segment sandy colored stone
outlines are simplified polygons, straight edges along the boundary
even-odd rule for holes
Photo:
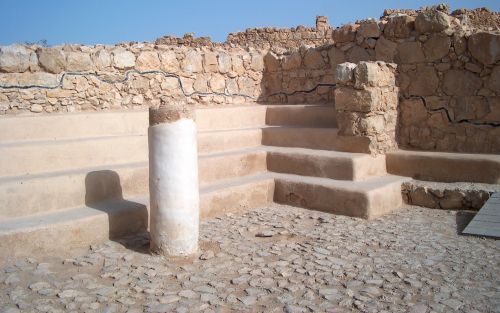
[[[377,40],[375,47],[376,59],[382,61],[389,62],[393,62],[396,54],[398,45],[394,42],[389,40],[382,36]]]
[[[387,64],[383,62],[360,62],[354,70],[355,83],[354,86],[355,88],[360,89],[367,87],[382,87],[395,86],[395,74],[396,64]]]
[[[113,66],[118,69],[129,69],[134,67],[136,63],[136,59],[134,54],[130,51],[126,50],[122,48],[118,48],[112,51],[113,62]]]
[[[369,21],[365,21],[361,22],[359,27],[357,31],[358,34],[366,38],[378,38],[380,35],[380,29],[378,25],[377,21],[373,20],[367,20]]]
[[[443,12],[437,10],[431,9],[433,10],[424,10],[418,14],[415,20],[415,28],[417,32],[424,33],[431,33],[440,32],[445,30],[451,26],[451,20],[450,16]]]
[[[304,56],[304,65],[309,68],[314,69],[319,69],[324,68],[325,64],[323,58],[321,54],[317,49],[312,48],[307,50]]]
[[[232,67],[231,62],[231,57],[228,53],[222,52],[218,54],[218,64],[219,72],[223,74],[228,72],[231,71]]]
[[[424,44],[424,48],[425,58],[427,62],[431,62],[439,60],[444,57],[448,55],[451,45],[451,41],[449,37],[445,35],[437,34],[430,37]]]
[[[414,28],[415,17],[404,15],[400,16],[397,16],[389,18],[387,23],[384,28],[384,33],[385,37],[390,38],[405,38],[409,37],[411,32]]]
[[[354,71],[357,65],[353,63],[347,62],[346,62],[336,66],[335,77],[336,83],[340,83],[345,85],[353,82],[354,75]]]
[[[489,79],[487,84],[488,88],[495,92],[495,93],[500,94],[500,65],[498,65],[494,67],[492,71]]]
[[[202,60],[202,56],[200,52],[196,50],[190,50],[185,54],[185,58],[182,61],[181,66],[183,70],[189,73],[197,73],[202,71],[203,69]]]
[[[357,63],[363,61],[367,61],[371,60],[371,57],[367,50],[359,46],[356,45],[349,49],[346,54],[346,58],[348,62]]]
[[[110,67],[112,62],[111,55],[107,50],[103,49],[101,49],[91,55],[92,60],[97,69],[104,69]]]
[[[204,68],[206,72],[218,72],[218,63],[217,54],[216,52],[208,51],[206,52],[205,52],[203,56],[203,60]]]
[[[443,91],[448,95],[465,96],[474,95],[479,88],[480,88],[482,84],[482,80],[477,76],[469,71],[461,70],[451,70],[446,72],[443,80]]]
[[[259,72],[263,70],[264,69],[264,65],[263,56],[259,53],[251,53],[251,59],[250,68],[255,71]]]
[[[333,31],[333,38],[334,42],[339,43],[350,42],[354,41],[356,34],[357,28],[360,26],[356,24],[347,24],[338,28]]]
[[[331,67],[334,68],[339,64],[343,63],[347,60],[345,60],[345,56],[343,51],[333,46],[328,50],[328,56]]]
[[[163,105],[156,107],[149,107],[149,125],[151,126],[163,123],[169,123],[174,122],[182,118],[191,119],[195,120],[195,112],[193,106],[186,104],[177,104],[173,104]]]
[[[137,69],[142,71],[147,70],[159,70],[161,67],[161,63],[157,52],[155,51],[142,51],[138,56],[136,62],[136,67]]]
[[[30,67],[30,62],[31,52],[23,46],[16,44],[0,47],[0,71],[5,72],[25,72]]]
[[[283,70],[287,71],[288,70],[292,70],[300,68],[302,60],[302,58],[299,51],[294,51],[289,55],[285,56],[282,61],[282,66]]]
[[[439,85],[439,78],[433,66],[429,66],[424,64],[419,64],[415,71],[410,72],[409,79],[409,84],[408,91],[410,95],[425,96],[430,95],[434,95]]]
[[[472,56],[476,59],[482,63],[487,65],[495,63],[500,60],[500,34],[496,34],[483,32],[473,34],[469,37],[468,44],[468,48]]]
[[[172,73],[177,72],[179,69],[179,62],[174,51],[160,51],[159,53],[159,57],[161,64],[161,69],[165,71],[165,72]]]
[[[213,74],[209,81],[210,89],[215,92],[224,92],[225,88],[225,81],[224,76],[223,76],[219,74]]]
[[[42,68],[43,68],[48,72],[56,74],[62,72],[66,69],[66,57],[62,50],[58,48],[38,48],[37,51],[39,62]]]
[[[420,63],[425,61],[425,57],[423,51],[421,42],[415,41],[417,42],[404,42],[399,44],[397,48],[398,52],[399,59],[401,63]]]
[[[270,72],[274,72],[279,70],[281,66],[280,64],[280,60],[278,59],[277,55],[270,51],[264,56],[264,63],[265,71]]]
[[[88,71],[92,70],[93,66],[93,63],[89,54],[88,53],[78,52],[68,52],[66,56],[67,60],[67,70],[70,71],[80,72],[83,71]]]

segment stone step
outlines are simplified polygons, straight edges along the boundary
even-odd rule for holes
[[[309,149],[301,148],[275,147],[266,147],[267,155],[267,169],[272,172],[283,173],[328,178],[342,180],[362,181],[372,177],[386,175],[386,169],[385,158],[383,155],[374,157],[368,154]]]
[[[138,136],[115,136],[91,138],[29,142],[20,142],[0,145],[0,177],[25,175],[90,167],[140,162],[147,161],[148,153],[148,147],[147,136]]]
[[[132,234],[147,231],[148,221],[147,198],[132,198],[127,200],[120,200],[104,202],[99,204],[66,210],[19,218],[4,219],[0,220],[0,255],[4,256],[0,262],[30,256],[48,255],[65,257],[72,256],[82,253],[92,244],[98,244],[110,239],[118,238]]]
[[[109,200],[148,195],[149,175],[147,161],[118,165],[76,169],[39,174],[0,178],[0,219],[26,216],[73,208]]]
[[[147,135],[147,129],[149,124],[148,117],[148,111],[144,110],[136,110],[132,111],[107,112],[85,113],[70,113],[58,114],[15,116],[5,116],[0,119],[0,143],[5,143],[23,141],[41,141],[71,139],[108,136]]]
[[[262,149],[254,149],[245,149],[219,153],[209,154],[203,154],[199,156],[199,181],[201,186],[216,182],[222,180],[257,174],[266,172],[267,168],[266,161],[266,151]]]
[[[267,106],[266,121],[266,125],[273,126],[291,126],[314,127],[334,128],[337,126],[335,106],[331,105],[299,105],[271,105]]]
[[[43,141],[110,136],[147,135],[148,124],[148,110],[132,110],[127,111],[84,113],[75,113],[36,115],[4,116],[0,120],[0,143],[8,143],[22,141]],[[262,104],[225,107],[211,107],[207,108],[201,107],[196,109],[197,127],[201,131],[249,128],[258,128],[266,125],[281,126],[296,126],[335,127],[336,123],[335,111],[333,105],[268,105]]]
[[[65,256],[74,256],[85,251],[92,244],[97,244],[107,240],[146,231],[148,227],[148,198],[129,198],[103,202],[93,205],[25,217],[0,219],[0,255],[4,256],[0,262],[7,262],[11,259],[40,255]],[[272,200],[274,180],[266,174],[229,180],[200,188],[200,213],[202,218],[239,210],[265,205]]]
[[[72,208],[108,200],[148,195],[149,178],[148,161],[135,163],[76,169],[38,174],[4,177],[0,179],[0,218],[8,218],[25,216]],[[222,153],[199,155],[199,180],[202,187],[219,181],[257,174],[266,172],[266,151],[262,149],[248,149]]]
[[[248,128],[246,129],[220,130],[216,131],[202,131],[198,132],[198,153],[200,154],[217,153],[227,151],[256,147],[260,146],[262,142],[262,128]]]
[[[262,144],[268,146],[290,147],[305,148],[323,150],[335,150],[336,146],[337,132],[336,128],[301,127],[290,127],[285,126],[281,127],[267,127],[262,129]]]
[[[362,182],[342,181],[323,178],[302,176],[286,174],[274,174],[275,180],[274,201],[278,203],[287,204],[330,213],[365,218],[372,219],[400,208],[402,204],[401,185],[407,178],[389,175],[370,179]]]
[[[245,105],[243,106],[217,107],[199,108],[196,109],[196,122],[199,131],[232,129],[261,127],[265,125],[267,107],[264,105]]]
[[[391,174],[410,177],[420,180],[424,180],[440,182],[471,182],[491,184],[500,184],[500,155],[486,154],[471,154],[459,153],[437,152],[413,151],[400,150],[394,152],[388,153],[386,157],[387,161],[387,171]]]

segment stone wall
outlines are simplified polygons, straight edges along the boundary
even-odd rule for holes
[[[148,44],[139,44],[108,46],[90,46],[70,45],[48,48],[33,46],[13,45],[0,48],[0,114],[13,114],[21,112],[64,112],[145,107],[152,105],[178,100],[193,103],[215,104],[253,102],[260,96],[263,71],[263,52],[255,49],[210,47],[196,48]]]
[[[206,104],[227,104],[251,102],[310,103],[334,103],[335,67],[343,62],[382,61],[398,64],[397,83],[400,89],[400,100],[397,136],[400,147],[413,149],[494,153],[500,153],[500,14],[483,9],[473,10],[458,10],[448,15],[446,5],[434,8],[422,10],[387,10],[380,20],[369,19],[335,28],[331,27],[325,17],[318,17],[314,28],[300,27],[289,29],[265,28],[230,34],[226,43],[213,43],[207,38],[195,38],[191,33],[181,38],[165,36],[152,43],[135,43],[112,46],[79,46],[71,45],[49,48],[16,45],[0,48],[0,113],[49,112],[134,108],[176,100]]]
[[[293,48],[298,48],[305,45],[314,46],[329,44],[334,42],[332,36],[333,30],[328,21],[328,18],[324,16],[318,16],[316,19],[316,27],[312,27],[298,26],[294,28],[277,28],[273,27],[259,28],[253,28],[245,30],[244,32],[230,33],[227,39],[228,44],[244,46],[250,46],[265,49],[269,49],[274,47]]]
[[[380,62],[362,62],[357,64],[351,63],[343,63],[337,66],[336,73],[337,87],[335,91],[335,106],[337,115],[338,131],[337,149],[341,151],[368,153],[376,155],[397,149],[396,136],[396,129],[398,98],[398,90],[395,79],[396,64]]]
[[[335,84],[334,69],[340,63],[378,60],[397,64],[399,72],[397,83],[400,88],[400,100],[397,138],[401,148],[413,149],[468,152],[500,153],[500,36],[499,13],[486,10],[459,10],[450,15],[444,11],[447,7],[441,7],[442,11],[434,8],[420,11],[410,11],[409,15],[396,11],[383,17],[380,21],[366,20],[336,28],[332,32],[332,44],[288,50],[273,49],[265,56],[264,91],[266,95],[276,95],[269,99],[278,102],[327,102],[333,100],[333,91],[327,87]],[[311,92],[295,93],[296,86],[302,86]]]

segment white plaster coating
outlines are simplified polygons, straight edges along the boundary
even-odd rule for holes
[[[196,123],[190,119],[183,118],[171,123],[162,123],[149,127],[150,201],[151,208],[150,215],[151,249],[155,252],[169,256],[186,256],[196,253],[198,248],[200,206],[199,201],[198,163],[197,142],[197,132]]]

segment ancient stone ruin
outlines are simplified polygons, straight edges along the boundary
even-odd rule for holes
[[[330,275],[350,281],[350,274],[364,267],[355,261],[327,256],[330,245],[356,250],[355,254],[379,260],[367,242],[361,250],[354,244],[327,241],[346,235],[352,243],[364,234],[352,235],[359,225],[385,248],[407,235],[389,236],[387,232],[404,232],[395,225],[419,224],[420,219],[447,220],[448,212],[421,209],[479,210],[494,192],[500,192],[500,14],[486,9],[448,11],[444,5],[418,10],[386,10],[379,20],[369,19],[333,28],[325,16],[317,16],[315,27],[299,26],[291,29],[261,28],[230,34],[223,44],[189,34],[181,38],[166,36],[150,42],[103,45],[68,45],[49,47],[16,44],[0,47],[0,265],[29,260],[25,268],[30,270],[31,258],[62,257],[67,264],[95,265],[105,258],[101,277],[118,279],[114,255],[120,255],[126,263],[143,257],[121,254],[103,242],[124,238],[142,238],[149,247],[150,230],[152,251],[165,255],[200,255],[201,260],[221,259],[210,268],[197,267],[197,271],[222,277],[233,270],[242,276],[259,271],[258,282],[233,277],[231,285],[250,284],[245,296],[209,297],[216,288],[232,294],[225,281],[206,286],[212,291],[192,291],[191,270],[179,267],[173,273],[185,290],[172,294],[162,293],[163,300],[135,298],[151,311],[172,311],[177,303],[206,300],[202,308],[215,310],[231,303],[236,311],[273,303],[262,295],[281,294],[287,312],[328,311],[329,303],[366,312],[379,312],[392,307],[365,304],[385,296],[377,289],[397,278],[423,295],[422,284],[415,275],[405,276],[396,270],[375,275],[360,285],[345,283],[343,288],[365,291],[345,302],[333,288],[313,289],[309,295],[285,297],[297,291],[279,280],[266,280],[266,270],[252,269],[283,240],[282,250],[308,251],[316,265],[280,271],[300,257],[269,258],[275,271],[290,284],[295,275],[305,275],[300,285],[328,285]],[[202,242],[219,231],[226,239],[249,232],[257,246],[248,247],[251,263],[224,263],[225,251]],[[308,231],[279,230],[306,217],[319,221],[308,226],[316,244],[307,247],[307,242],[285,243],[288,239]],[[481,309],[479,305],[450,298],[451,290],[429,307],[435,311]],[[426,312],[428,307],[413,302],[408,290],[391,302],[403,311]],[[168,271],[164,262],[148,254],[149,284]],[[79,297],[61,286],[52,296],[66,299],[64,310],[85,310],[69,300]],[[291,209],[261,209],[280,204],[312,210],[295,216]],[[7,292],[1,298],[23,312],[22,296],[7,298]],[[19,282],[7,271],[0,278],[8,287]],[[258,231],[258,222],[272,223],[277,230]],[[105,295],[97,295],[95,309],[103,307]],[[134,306],[125,300],[116,300],[121,309]],[[498,256],[498,244],[482,243],[493,249],[492,255]],[[297,302],[302,297],[316,303],[309,306]],[[38,285],[30,289],[36,293],[49,287]],[[329,268],[320,277],[316,266]],[[486,260],[488,253],[477,252],[478,259]],[[35,270],[47,275],[47,270],[39,264]],[[218,237],[220,247],[231,247]],[[409,225],[408,234],[419,236]],[[435,265],[437,260],[426,260],[424,264]],[[134,286],[147,294],[148,287]],[[267,248],[253,255],[259,245]],[[490,271],[498,271],[498,259]],[[337,229],[345,234],[331,235]],[[317,304],[319,297],[328,303]]]

